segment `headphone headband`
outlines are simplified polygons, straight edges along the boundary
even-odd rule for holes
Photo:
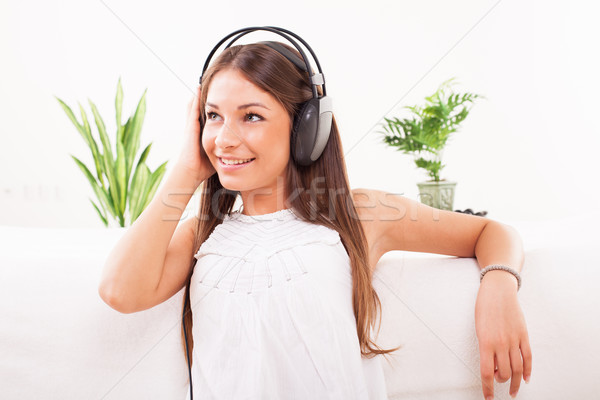
[[[212,57],[217,50],[226,40],[235,35],[238,34],[238,36],[231,40],[225,48],[229,47],[238,39],[247,34],[257,30],[263,30],[275,33],[283,37],[293,44],[302,56],[306,69],[309,74],[313,95],[313,98],[319,98],[316,87],[318,85],[322,85],[323,96],[326,96],[325,79],[319,62],[312,48],[300,37],[291,31],[281,28],[270,26],[266,26],[264,27],[250,27],[237,30],[229,34],[219,41],[215,47],[211,50],[205,63],[203,69],[199,82],[201,85],[203,75],[207,68]],[[314,73],[310,75],[311,68],[306,55],[302,48],[289,35],[294,37],[297,39],[308,49],[316,63],[319,73]],[[295,63],[293,60],[289,60]]]

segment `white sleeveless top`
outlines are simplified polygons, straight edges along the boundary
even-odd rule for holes
[[[194,394],[197,399],[254,399],[258,400],[303,399],[359,399],[378,400],[387,399],[384,375],[379,355],[369,359],[361,357],[352,304],[352,281],[350,261],[338,233],[333,229],[301,220],[290,208],[271,213],[251,216],[235,211],[225,217],[201,246],[195,256],[197,260],[190,283],[190,300],[193,312],[193,331],[192,378]]]

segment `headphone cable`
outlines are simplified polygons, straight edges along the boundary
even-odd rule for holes
[[[184,335],[185,344],[186,350],[186,354],[188,369],[189,380],[190,392],[190,400],[193,400],[193,392],[192,379],[190,359],[186,329],[185,324],[185,312],[187,305],[188,307],[188,302],[189,296],[186,296],[185,300],[185,304],[183,309],[182,320]]]

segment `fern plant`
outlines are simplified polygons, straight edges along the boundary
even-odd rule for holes
[[[140,144],[140,136],[146,110],[145,96],[147,88],[144,92],[133,115],[128,118],[127,122],[123,125],[121,116],[122,112],[123,92],[119,77],[115,101],[116,121],[117,130],[114,150],[107,134],[104,122],[95,104],[88,99],[102,146],[102,152],[93,136],[87,115],[80,103],[78,102],[82,120],[80,124],[69,106],[59,98],[55,97],[90,149],[94,161],[95,173],[76,157],[70,154],[92,187],[99,205],[90,198],[91,203],[105,226],[108,226],[109,216],[118,221],[119,226],[124,227],[128,215],[130,224],[134,222],[149,203],[158,187],[164,175],[167,162],[165,162],[152,172],[145,163],[153,143],[147,145],[137,160],[135,170],[131,176],[132,169]]]
[[[381,123],[383,130],[377,132],[384,134],[383,142],[405,153],[414,155],[416,166],[425,170],[435,183],[440,180],[440,173],[444,166],[441,161],[443,150],[450,135],[458,130],[459,126],[466,118],[470,111],[465,104],[474,102],[475,98],[486,98],[481,95],[468,93],[460,94],[455,93],[450,89],[456,78],[451,78],[441,84],[435,93],[425,98],[426,102],[425,106],[408,106],[402,107],[411,110],[413,114],[411,118],[400,119],[396,117],[392,118],[384,117],[385,123]]]

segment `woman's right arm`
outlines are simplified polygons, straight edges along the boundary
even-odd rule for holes
[[[150,308],[168,299],[183,287],[188,276],[193,249],[194,234],[197,221],[196,217],[191,217],[179,224],[183,211],[200,183],[205,179],[181,165],[177,164],[149,204],[124,234],[110,253],[105,263],[99,288],[100,297],[111,307],[123,313],[132,313]]]
[[[102,299],[114,309],[124,313],[130,313],[150,308],[168,299],[183,287],[188,276],[193,254],[193,246],[197,221],[195,217],[187,219],[178,226],[181,216],[193,194],[200,184],[216,172],[202,146],[200,140],[200,105],[201,89],[199,85],[195,95],[188,104],[187,117],[183,147],[177,162],[149,204],[124,234],[110,253],[105,263],[98,291]]]

